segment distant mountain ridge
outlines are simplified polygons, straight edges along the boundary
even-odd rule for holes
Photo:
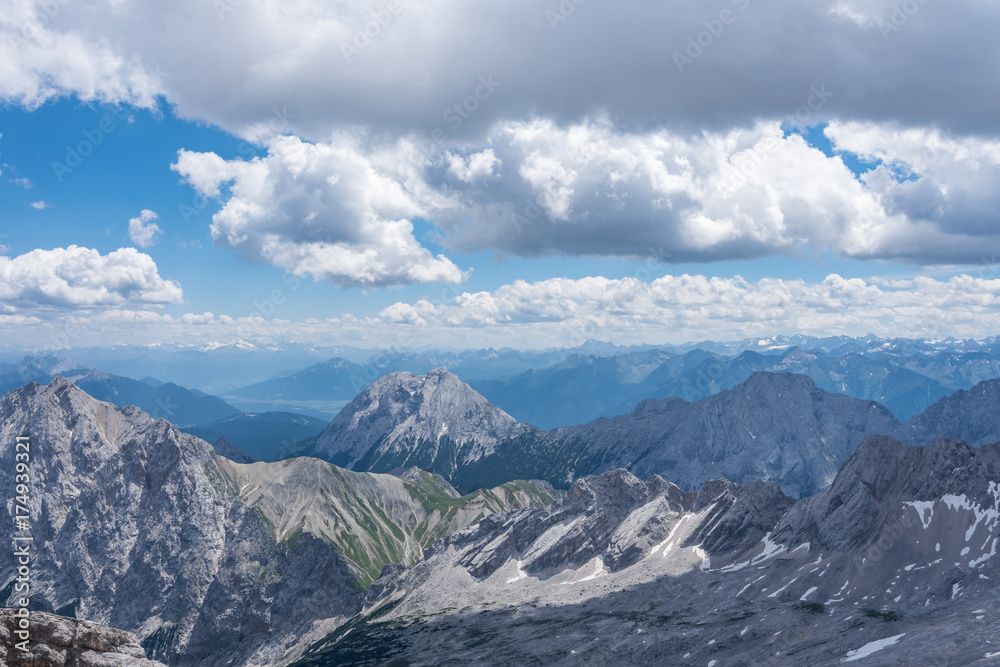
[[[734,388],[690,403],[678,398],[645,400],[632,413],[577,426],[544,431],[516,421],[445,369],[436,369],[426,376],[392,373],[369,386],[332,421],[316,442],[302,452],[357,470],[384,471],[407,464],[436,470],[458,488],[467,491],[519,478],[542,479],[564,488],[576,478],[621,467],[643,477],[656,473],[686,489],[696,488],[709,479],[722,476],[739,483],[760,479],[778,482],[785,492],[796,497],[811,495],[828,484],[866,435],[881,433],[921,445],[938,437],[969,437],[977,444],[1000,440],[1000,411],[990,412],[989,405],[1000,405],[1000,380],[986,380],[971,391],[944,398],[920,417],[902,424],[881,404],[825,391],[806,375],[758,371]]]
[[[241,411],[219,398],[190,390],[172,383],[164,383],[147,378],[142,381],[106,373],[90,366],[68,359],[59,359],[51,355],[36,357],[26,357],[17,364],[0,364],[0,392],[5,392],[22,386],[30,382],[49,383],[57,376],[63,376],[97,399],[111,402],[120,406],[135,405],[150,415],[164,418],[179,426],[194,425],[211,422],[236,414]]]

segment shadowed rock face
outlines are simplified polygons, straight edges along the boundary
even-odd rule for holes
[[[26,653],[15,645],[22,640],[15,634],[20,619],[15,617],[13,609],[0,609],[0,664],[12,667],[165,667],[163,663],[146,659],[145,651],[134,634],[95,623],[41,612],[31,612],[29,620],[29,637]]]
[[[960,390],[950,396],[942,398],[905,424],[907,428],[904,439],[916,444],[923,444],[939,437],[963,440],[975,447],[1000,441],[1000,378],[981,382],[967,390]]]

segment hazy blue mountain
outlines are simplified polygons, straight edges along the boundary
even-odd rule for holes
[[[650,350],[609,357],[576,354],[561,362],[543,369],[529,370],[511,379],[473,380],[468,383],[493,403],[519,420],[544,429],[587,422],[622,404],[622,395],[634,393],[640,382],[653,370],[665,366],[668,359],[679,357],[657,350]]]
[[[213,422],[241,411],[217,397],[195,392],[172,383],[152,383],[110,374],[72,360],[61,359],[48,355],[41,357],[26,357],[18,364],[0,364],[0,391],[8,391],[32,382],[49,383],[57,376],[65,377],[95,398],[113,403],[119,406],[134,405],[156,418],[163,418],[178,426],[187,426]]]
[[[187,387],[193,387],[214,395],[223,395],[234,389],[298,370],[327,359],[338,357],[359,361],[371,355],[373,351],[341,346],[321,346],[297,343],[268,344],[245,340],[233,340],[202,345],[187,345],[165,344],[150,346],[126,346],[78,348],[59,353],[113,373],[129,377],[149,376]]]
[[[950,396],[941,399],[905,424],[910,431],[906,434],[912,442],[928,442],[938,437],[948,437],[964,440],[975,447],[1000,441],[1000,378],[981,382],[967,390],[961,390]]]
[[[213,444],[222,437],[260,462],[281,458],[283,453],[296,443],[311,436],[316,436],[326,428],[327,422],[317,418],[299,414],[280,412],[267,412],[263,413],[241,413],[207,424],[191,427],[187,427],[180,429]],[[225,456],[225,452],[216,448],[218,453]]]
[[[626,414],[645,399],[677,397],[694,401],[734,387],[758,371],[799,373],[809,376],[824,390],[882,403],[901,419],[908,419],[959,387],[946,380],[940,381],[901,364],[900,360],[881,352],[848,352],[840,356],[832,356],[818,349],[807,350],[794,346],[766,352],[746,350],[732,358],[702,349],[695,349],[679,355],[657,350],[602,357],[575,355],[561,363],[502,379],[471,381],[471,385],[495,404],[520,420],[545,428],[580,424],[598,417]],[[1000,375],[1000,359],[993,365],[985,355],[977,373],[969,373],[970,377]],[[939,369],[950,370],[953,366],[940,362]],[[926,361],[921,367],[930,370],[932,365]],[[914,358],[906,358],[914,366]],[[658,365],[649,362],[659,359]]]

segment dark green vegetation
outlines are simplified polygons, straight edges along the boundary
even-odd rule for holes
[[[885,622],[894,622],[901,619],[901,615],[893,611],[880,611],[869,608],[863,610],[864,615],[869,618],[879,619]]]

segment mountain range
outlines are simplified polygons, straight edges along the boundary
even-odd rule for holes
[[[821,368],[855,388],[865,381],[884,387],[890,373],[879,375],[887,360],[922,377],[932,368],[941,387],[992,373],[995,341],[897,342],[827,339],[807,348],[768,338],[757,351],[719,358],[727,349],[608,348],[594,343],[563,369],[592,367],[594,382],[617,375],[630,384],[682,377],[706,384],[708,396],[644,398],[630,412],[546,430],[518,420],[445,368],[390,372],[366,386],[327,425],[295,414],[237,414],[188,428],[214,445],[136,407],[97,400],[58,372],[101,387],[119,387],[94,368],[53,359],[11,365],[10,382],[30,368],[58,374],[44,386],[30,381],[0,398],[0,485],[15,489],[15,437],[30,436],[30,527],[34,550],[31,587],[38,650],[96,664],[262,665],[631,664],[899,664],[988,665],[1000,658],[1000,621],[995,606],[1000,524],[1000,380],[990,378],[944,395],[904,422],[879,402],[825,389],[812,375],[788,371]],[[16,565],[0,559],[0,599],[15,604]],[[66,639],[67,632],[104,643],[97,654]],[[227,437],[227,433],[259,445],[260,462]],[[782,373],[758,368],[782,358]],[[139,383],[154,390],[166,384],[147,377]]]
[[[774,481],[795,498],[810,495],[829,484],[842,464],[867,434],[891,435],[918,445],[942,436],[965,437],[976,444],[1000,440],[1000,416],[988,406],[999,404],[1000,380],[987,380],[970,390],[943,399],[914,419],[901,423],[881,404],[821,390],[807,375],[757,372],[738,386],[691,403],[678,398],[645,400],[631,413],[576,426],[544,431],[516,421],[445,369],[437,369],[422,377],[405,372],[390,374],[372,384],[339,413],[319,437],[295,453],[313,456],[356,470],[386,472],[403,465],[433,469],[464,492],[518,478],[542,479],[564,489],[576,478],[621,467],[643,477],[656,473],[690,491],[719,476],[741,483],[757,479]]]
[[[679,346],[643,346],[623,347],[590,341],[576,348],[536,352],[492,349],[456,351],[437,350],[373,352],[369,358],[337,357],[224,393],[227,400],[247,411],[287,410],[331,418],[369,384],[392,372],[408,371],[418,375],[445,366],[514,418],[543,429],[582,424],[602,416],[626,414],[647,398],[681,397],[691,402],[736,386],[758,371],[793,372],[810,376],[822,390],[880,402],[901,420],[908,420],[944,396],[1000,375],[1000,344],[996,338],[979,341],[916,341],[897,339],[795,336],[724,344],[708,342]]]

